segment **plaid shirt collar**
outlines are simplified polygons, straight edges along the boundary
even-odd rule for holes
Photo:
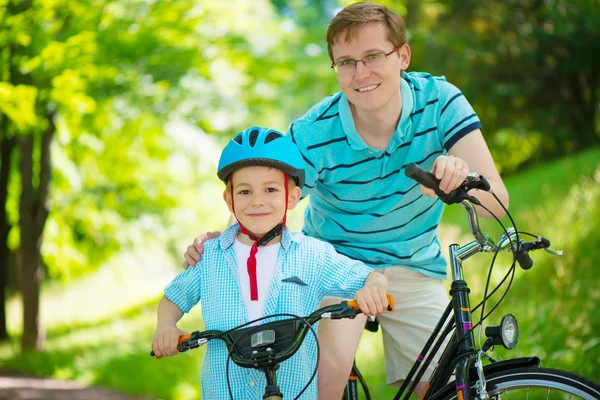
[[[236,236],[240,231],[239,223],[235,223],[227,228],[218,238],[221,249],[224,251],[226,250],[234,244]],[[297,242],[301,239],[301,235],[295,235],[291,232],[287,226],[283,229],[280,245],[282,250],[286,251],[292,242]]]

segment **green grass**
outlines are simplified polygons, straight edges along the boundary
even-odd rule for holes
[[[140,252],[120,256],[112,265],[92,276],[66,286],[56,283],[44,286],[42,293],[42,320],[47,332],[46,350],[40,353],[19,353],[17,342],[21,323],[18,297],[9,301],[8,322],[13,341],[0,346],[0,367],[19,370],[62,379],[76,379],[84,383],[108,387],[132,394],[146,395],[161,399],[190,399],[199,397],[199,374],[203,352],[199,351],[181,354],[176,357],[155,360],[148,355],[155,322],[155,311],[161,288],[176,271],[166,266],[181,264],[151,244]],[[510,352],[496,348],[496,355],[505,358],[527,355],[539,355],[544,366],[572,370],[600,382],[600,292],[596,269],[600,262],[600,171],[595,180],[591,179],[599,164],[600,150],[596,149],[522,172],[505,180],[511,195],[510,208],[521,230],[542,234],[550,239],[555,247],[565,250],[565,256],[557,258],[539,252],[534,254],[535,266],[530,272],[519,269],[508,297],[490,319],[489,324],[497,324],[505,313],[513,313],[519,321],[521,336],[516,349]],[[372,396],[377,399],[391,398],[396,390],[385,388],[381,335],[365,332],[359,348],[357,362],[369,384]],[[453,242],[464,243],[469,239],[464,211],[459,206],[447,207],[440,230],[441,242],[446,246]],[[465,262],[465,276],[472,290],[472,306],[481,298],[490,256],[480,255]],[[200,312],[196,310],[182,320],[182,328],[188,330],[202,329]],[[508,253],[497,262],[496,282],[507,269],[510,259]],[[501,231],[493,224],[486,220],[483,229],[496,236]],[[296,210],[291,220],[301,220],[301,210]]]

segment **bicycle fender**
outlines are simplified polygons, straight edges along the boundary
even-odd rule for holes
[[[536,356],[530,356],[504,360],[489,364],[484,366],[483,371],[489,374],[504,370],[508,370],[517,368],[522,367],[530,367],[534,368],[540,366],[540,359]],[[473,377],[477,378],[477,373],[473,365],[470,372]]]

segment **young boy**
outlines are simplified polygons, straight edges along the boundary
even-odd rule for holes
[[[323,296],[355,297],[365,315],[381,315],[387,306],[387,279],[363,264],[336,253],[332,245],[288,230],[285,225],[287,210],[295,208],[301,196],[301,189],[304,183],[304,170],[302,157],[289,138],[274,130],[252,127],[234,137],[222,152],[218,169],[218,177],[226,183],[223,198],[238,222],[227,229],[217,238],[204,243],[205,255],[195,268],[191,268],[178,275],[166,288],[158,308],[158,322],[152,348],[157,356],[177,355],[178,336],[186,333],[177,328],[176,324],[185,312],[201,301],[203,319],[207,330],[227,330],[261,317],[279,313],[289,313],[304,317],[317,309]],[[282,363],[277,373],[277,380],[285,399],[294,398],[309,380],[316,365],[316,345],[314,337],[309,334],[299,351],[291,358]],[[225,369],[228,354],[225,344],[219,339],[208,343],[201,375],[203,399],[229,399]],[[229,375],[234,398],[260,398],[266,385],[264,374],[260,371],[245,369],[231,363],[229,367]],[[301,399],[317,399],[317,386],[314,380]]]

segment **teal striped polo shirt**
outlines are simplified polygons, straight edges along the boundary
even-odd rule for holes
[[[418,184],[404,175],[404,168],[412,161],[430,171],[436,158],[446,153],[460,139],[481,126],[478,116],[460,91],[442,77],[435,77],[425,73],[404,73],[401,80],[402,114],[396,130],[385,151],[370,148],[357,133],[347,98],[340,92],[323,99],[291,125],[288,133],[297,145],[305,161],[306,181],[303,196],[310,194],[309,203],[305,210],[303,233],[331,243],[338,252],[376,268],[404,266],[436,278],[446,278],[446,265],[436,233],[443,210],[443,202],[422,195]]]

